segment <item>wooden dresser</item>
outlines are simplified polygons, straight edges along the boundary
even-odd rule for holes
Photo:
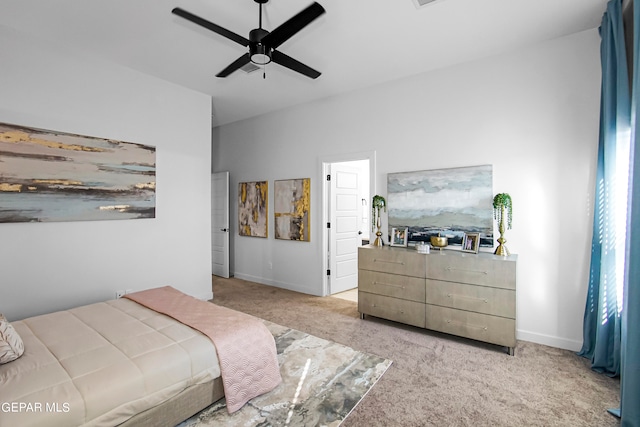
[[[358,265],[358,309],[363,319],[366,314],[399,322],[507,347],[509,354],[513,355],[516,339],[515,335],[516,321],[516,255],[504,257],[486,253],[474,254],[451,250],[433,251],[429,254],[421,254],[410,248],[364,246],[359,248]]]

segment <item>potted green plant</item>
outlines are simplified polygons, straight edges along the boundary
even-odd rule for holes
[[[380,212],[383,208],[386,213],[386,200],[383,196],[375,195],[372,201],[372,229],[377,226],[376,238],[373,244],[375,246],[383,246],[381,226]]]
[[[500,235],[500,236],[497,240],[499,244],[494,253],[495,255],[507,256],[510,254],[505,244],[507,240],[504,238],[505,228],[505,224],[507,229],[512,229],[512,212],[513,212],[511,196],[507,193],[499,193],[494,196],[493,203],[494,219],[497,219]]]

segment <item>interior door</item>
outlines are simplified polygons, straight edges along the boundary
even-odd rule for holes
[[[212,194],[211,198],[212,226],[212,274],[227,278],[229,277],[229,172],[220,172],[212,174],[212,183],[211,188]]]
[[[357,287],[358,280],[357,259],[360,242],[359,229],[360,225],[361,205],[359,200],[358,169],[354,167],[334,162],[331,166],[330,195],[330,205],[329,252],[330,259],[329,263],[330,267],[329,286],[330,294],[346,291]]]

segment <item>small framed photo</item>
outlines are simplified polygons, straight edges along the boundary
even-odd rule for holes
[[[391,233],[391,237],[390,246],[398,246],[407,247],[408,243],[408,227],[400,228],[393,227]]]
[[[462,251],[467,252],[474,253],[478,253],[479,245],[480,241],[480,237],[479,233],[465,233],[463,238],[462,245]]]

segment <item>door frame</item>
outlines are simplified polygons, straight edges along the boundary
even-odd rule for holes
[[[329,173],[330,164],[335,163],[363,160],[369,160],[369,168],[370,194],[377,194],[376,179],[376,150],[369,151],[321,156],[319,160],[320,165],[319,170],[321,171],[320,182],[322,182],[322,220],[320,224],[321,228],[322,244],[322,296],[329,296],[329,278],[326,273],[329,267],[329,249],[328,234],[326,224],[330,221],[329,210],[329,192],[326,183],[326,177]]]
[[[212,204],[211,215],[212,220],[211,223],[212,271],[215,276],[213,259],[214,259],[213,243],[215,234],[221,234],[224,240],[222,262],[222,275],[219,277],[229,278],[231,274],[230,265],[230,214],[229,210],[230,206],[230,190],[229,192],[230,175],[229,171],[222,171],[220,172],[213,172],[211,175],[211,200]],[[214,215],[214,209],[213,205],[214,201],[213,195],[214,189],[214,181],[217,177],[221,177],[226,181],[225,196],[225,205],[223,211],[226,216],[226,223],[222,225],[223,229],[214,230],[216,226],[213,221]]]

